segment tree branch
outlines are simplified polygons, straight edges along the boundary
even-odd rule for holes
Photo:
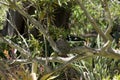
[[[113,23],[110,12],[108,6],[108,1],[106,0],[101,0],[102,5],[104,9],[105,15],[107,19],[108,23],[108,27],[105,33],[106,37],[111,41],[113,41],[113,39],[110,34],[111,31],[113,27]]]
[[[41,76],[43,77],[39,80],[46,80],[55,73],[61,71],[69,65],[70,65],[70,63],[74,62],[74,61],[79,59],[80,60],[84,59],[90,56],[82,55],[78,55],[76,56],[70,60],[59,67],[55,70],[51,72],[46,74],[47,75]]]
[[[95,49],[88,47],[76,47],[70,50],[72,51],[69,52],[79,54],[83,53],[87,55],[85,56],[99,56],[111,58],[118,59],[120,59],[120,50],[116,50],[111,48],[106,47],[111,43],[107,43],[107,46],[106,44],[104,48],[106,49],[101,48],[103,49]]]
[[[91,17],[91,16],[87,11],[84,6],[81,0],[77,0],[78,3],[81,8],[84,12],[89,21],[90,21],[94,28],[98,33],[99,34],[100,34],[105,42],[107,42],[108,39],[107,38],[99,27],[93,17]]]
[[[63,57],[48,57],[48,58],[45,58],[45,57],[36,57],[33,59],[33,61],[39,62],[39,63],[43,63],[44,65],[45,61],[48,59],[49,62],[58,62],[58,63],[65,63],[67,62],[76,56],[66,57],[64,59]],[[11,64],[20,64],[20,63],[32,63],[32,61],[30,59],[12,59],[12,60],[9,60],[7,62]],[[3,60],[1,60],[2,62]],[[6,60],[5,61],[6,61]]]
[[[52,38],[43,27],[38,21],[33,18],[27,13],[23,10],[25,9],[23,8],[18,7],[15,3],[10,0],[8,0],[8,1],[10,5],[9,7],[10,7],[13,9],[17,10],[17,11],[30,21],[33,25],[35,25],[36,28],[40,30],[40,31],[46,38],[49,42],[54,51],[59,52],[60,52],[56,45],[56,44]],[[11,7],[11,6],[12,6],[13,7]]]
[[[23,56],[27,58],[30,57],[30,52],[27,51],[16,44],[10,40],[5,38],[1,35],[0,36],[0,40],[4,43],[8,44],[9,46],[14,48],[18,50],[21,54]]]

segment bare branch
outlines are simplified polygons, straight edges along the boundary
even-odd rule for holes
[[[10,0],[8,0],[9,3],[11,8],[16,10],[25,17],[33,24],[34,24],[36,28],[40,30],[40,31],[46,38],[49,42],[54,51],[59,52],[60,52],[56,45],[56,44],[52,38],[43,27],[38,21],[33,18],[27,13],[25,12],[23,8],[18,7],[15,3]]]
[[[36,75],[37,71],[38,63],[37,61],[33,61],[32,64],[32,70],[31,74],[32,80],[37,80],[37,76]]]
[[[15,24],[14,23],[14,22],[13,20],[11,16],[11,20],[13,21],[11,21],[7,19],[7,20],[10,24],[16,31],[17,33],[23,41],[24,42],[26,47],[27,47],[27,50],[29,50],[29,47],[25,39],[19,32]],[[9,14],[11,15],[10,12]]]
[[[30,57],[30,52],[27,51],[16,44],[10,40],[5,38],[4,37],[0,35],[0,40],[4,43],[8,44],[9,46],[14,48],[18,50],[21,54],[23,56],[27,58]]]
[[[69,65],[71,64],[69,63],[75,62],[73,61],[80,59],[78,60],[84,59],[90,56],[83,55],[81,56],[82,55],[78,55],[76,56],[70,60],[59,67],[55,70],[51,72],[46,74],[47,75],[41,76],[43,77],[39,80],[46,80],[52,75],[55,73],[60,71],[67,67]]]
[[[107,19],[108,23],[109,24],[107,29],[105,33],[106,37],[108,37],[108,38],[111,42],[113,39],[110,34],[111,31],[113,26],[113,22],[111,16],[108,6],[108,1],[106,0],[101,0],[102,5],[104,9],[105,15]]]
[[[40,63],[46,63],[44,62],[48,59],[49,62],[52,62],[65,63],[67,62],[76,56],[72,56],[70,57],[64,57],[66,58],[60,57],[47,57],[49,58],[41,57],[36,57],[32,60]],[[11,64],[16,64],[24,63],[28,64],[33,62],[29,59],[14,59],[12,60],[8,60],[7,62]],[[81,57],[81,56],[80,55],[80,57]],[[6,60],[5,59],[5,61],[6,61]]]
[[[103,49],[95,49],[87,47],[76,47],[72,49],[71,50],[72,53],[80,54],[83,53],[87,56],[99,56],[111,58],[118,59],[120,59],[120,50],[117,50],[110,48],[107,49],[107,46],[111,43],[107,42],[109,43],[105,43],[108,45],[105,45],[105,50]]]
[[[101,49],[103,51],[108,50],[108,47],[109,49],[111,45],[111,41],[107,41],[103,46]]]
[[[66,58],[60,57],[49,57],[47,58],[49,62],[54,62],[63,63],[67,62],[73,58],[74,57],[76,56],[71,56],[73,57],[64,57]],[[41,61],[46,61],[46,58],[40,57],[36,57],[36,60]]]

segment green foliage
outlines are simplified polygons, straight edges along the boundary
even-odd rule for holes
[[[31,37],[29,41],[28,40],[29,44],[29,47],[31,51],[32,55],[32,57],[35,57],[37,54],[37,56],[41,56],[42,54],[42,48],[43,42],[42,41],[40,42],[33,37],[33,35],[31,35]]]
[[[50,35],[54,38],[52,39],[56,39],[55,40],[59,38],[61,34],[65,39],[68,34],[69,34],[69,30],[67,31],[66,29],[62,28],[58,28],[54,26],[51,26],[49,29],[49,31]]]
[[[64,5],[67,5],[70,0],[33,0],[29,1],[32,2],[37,10],[36,10],[34,15],[31,16],[36,17],[37,17],[41,24],[43,24],[50,34],[55,41],[57,39],[62,35],[65,39],[68,34],[71,34],[79,36],[82,34],[88,33],[95,29],[93,29],[93,27],[88,20],[84,13],[76,3],[73,7],[70,7],[72,10],[72,14],[70,18],[70,28],[71,29],[67,30],[63,28],[58,28],[52,25],[52,23],[55,19],[53,14],[54,10],[54,7],[58,7],[56,5],[62,6],[67,9],[70,9]],[[49,78],[52,79],[60,80],[65,79],[74,79],[76,80],[82,78],[80,79],[89,80],[108,80],[112,79],[119,80],[120,78],[120,64],[118,60],[111,59],[100,57],[93,57],[95,58],[90,58],[72,63],[70,67],[69,66],[62,72],[56,73],[58,74],[51,77]],[[17,44],[25,49],[29,49],[29,50],[32,54],[32,58],[34,58],[36,56],[40,57],[44,55],[45,55],[45,46],[49,47],[49,44],[46,44],[43,38],[43,35],[39,34],[40,40],[36,40],[31,34],[29,40],[27,40],[25,39],[28,45],[28,48],[26,48],[26,45],[25,45],[23,40],[19,37],[15,38],[7,38],[12,40],[13,41]],[[106,17],[104,15],[104,11],[101,4],[99,0],[82,0],[88,12],[93,16],[96,21],[100,26],[103,31],[107,28],[108,22],[104,21],[106,20]],[[118,18],[118,22],[115,23],[118,24],[120,19],[120,6],[117,2],[117,0],[113,2],[112,1],[109,1],[109,7],[112,17],[113,21]],[[85,38],[85,39],[87,42],[87,46],[94,48],[99,48],[103,47],[103,41],[99,35],[98,34],[97,38]],[[0,29],[1,29],[5,20],[5,13],[6,7],[0,5],[0,15],[1,13],[0,20]],[[5,57],[3,52],[4,50],[4,49],[9,51],[9,46],[5,44],[0,43],[0,56]],[[26,68],[22,66],[22,68],[20,65],[20,70],[18,71],[19,75],[17,78],[22,77],[28,74],[30,73],[28,71],[24,71],[25,69]],[[73,42],[71,42],[70,45],[80,46],[84,46],[83,41],[82,44],[78,42],[77,43]],[[54,69],[55,69],[59,66],[58,64],[60,63],[55,63],[49,66],[53,68]],[[48,52],[52,52],[52,49],[48,49]],[[74,3],[74,0],[71,0],[71,3]],[[115,48],[115,42],[113,45],[113,48]],[[38,70],[38,74],[40,74],[39,71]],[[27,25],[30,26],[31,26],[31,24]],[[46,23],[47,25],[47,29],[46,27]],[[45,75],[43,74],[41,74],[41,75]],[[24,74],[22,75],[19,74]]]
[[[3,5],[1,3],[0,8],[0,15],[1,13],[0,18],[0,29],[4,28],[3,27],[3,25],[5,20],[4,16],[5,18],[5,11],[7,8]]]
[[[118,68],[115,63],[118,62],[107,58],[100,57],[96,57],[94,58],[90,58],[83,60],[74,62],[72,65],[74,69],[78,71],[81,76],[82,74],[82,79],[89,80],[103,80],[101,79],[106,80],[113,79],[120,80],[117,78],[119,78],[118,74],[120,73],[118,73],[119,71],[119,69],[118,70],[119,66]],[[118,71],[117,73],[114,71]]]

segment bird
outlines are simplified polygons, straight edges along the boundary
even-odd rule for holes
[[[67,57],[67,55],[70,51],[70,46],[68,42],[67,43],[67,39],[66,41],[63,37],[62,37],[58,38],[58,40],[56,42],[56,44],[60,52],[57,54],[63,57]]]

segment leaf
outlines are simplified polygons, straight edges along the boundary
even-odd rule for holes
[[[41,17],[39,17],[41,21],[44,20],[46,14],[45,11],[42,12],[38,15]]]
[[[10,58],[9,54],[7,50],[4,50],[3,52],[6,58],[9,59],[10,59]]]
[[[43,76],[40,80],[48,80],[49,79],[49,75],[50,76],[55,72],[50,72],[52,73],[49,73]]]
[[[63,5],[61,4],[60,0],[58,0],[58,1],[59,6]]]
[[[55,75],[57,76],[52,76],[47,79],[48,80],[52,80],[59,76],[60,75]]]

